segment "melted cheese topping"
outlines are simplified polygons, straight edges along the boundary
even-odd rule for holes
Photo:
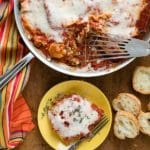
[[[78,21],[80,17],[81,19],[85,18],[88,7],[88,5],[85,0],[64,0],[66,1],[60,0],[55,0],[55,2],[52,1],[54,0],[45,0],[45,4],[47,8],[49,13],[48,18],[50,21],[51,26],[55,28],[58,27],[58,28],[65,27],[74,23]],[[88,19],[89,18],[86,18],[86,22]]]
[[[141,12],[143,8],[144,1],[142,0],[116,0],[116,2],[114,2],[111,0],[105,1],[107,0],[100,0],[100,4],[99,5],[102,9],[102,11],[106,13],[110,13],[112,16],[109,23],[108,29],[108,33],[120,35],[126,37],[130,37],[135,35],[137,31],[136,27],[136,23],[139,18]]]
[[[23,11],[22,15],[28,22],[33,29],[35,29],[35,28],[40,30],[40,31],[44,33],[48,36],[50,36],[56,40],[56,41],[60,41],[62,39],[61,34],[62,34],[62,30],[57,30],[57,31],[51,28],[49,25],[47,18],[47,16],[44,5],[44,0],[25,0],[22,4],[23,8],[22,6],[22,13]]]
[[[81,133],[83,133],[85,135],[89,133],[90,132],[89,127],[89,126],[93,124],[99,119],[99,115],[98,112],[91,107],[91,103],[78,95],[72,95],[71,97],[63,99],[64,100],[59,103],[57,103],[48,113],[49,118],[55,129],[63,138],[68,137],[73,137],[78,135]]]
[[[106,14],[111,14],[111,20],[109,23],[108,28],[108,32],[112,34],[124,35],[128,36],[133,33],[136,32],[135,25],[139,17],[143,3],[142,0],[91,0],[79,0],[81,1],[75,0],[77,1],[71,0],[64,0],[66,1],[60,0],[55,0],[55,4],[52,0],[45,0],[45,3],[49,11],[49,18],[51,25],[52,26],[61,28],[63,26],[67,26],[72,24],[76,22],[80,19],[86,22],[88,21],[88,17],[90,14],[91,10],[92,10],[96,9],[101,11],[101,13]]]
[[[32,26],[37,28],[39,29],[46,34],[50,35],[56,42],[63,42],[63,33],[64,27],[68,27],[67,26],[79,21],[84,22],[88,22],[88,18],[91,13],[92,10],[98,10],[103,14],[110,14],[111,16],[110,20],[109,21],[106,25],[107,29],[107,32],[113,34],[122,35],[126,37],[130,37],[136,35],[137,31],[136,27],[136,23],[143,8],[144,0],[54,0],[25,0],[26,5],[27,13],[24,14],[26,18]]]

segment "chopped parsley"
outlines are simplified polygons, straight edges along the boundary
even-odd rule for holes
[[[73,119],[74,122],[78,121],[78,119],[74,118]]]
[[[83,123],[82,122],[84,118],[81,118],[79,122],[79,123]]]

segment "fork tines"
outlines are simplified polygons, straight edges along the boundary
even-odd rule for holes
[[[80,54],[80,57],[83,58],[82,60],[87,63],[94,62],[98,60],[110,60],[117,59],[128,58],[130,57],[128,51],[126,51],[125,47],[127,43],[129,43],[131,39],[125,39],[124,37],[116,35],[108,34],[100,34],[100,35],[96,33],[92,32],[90,32],[87,36],[87,38],[85,44],[85,51]]]
[[[94,135],[92,137],[96,135],[108,122],[110,120],[105,116],[107,115],[103,115],[102,119],[100,121],[92,131],[92,135]]]
[[[68,150],[76,150],[76,149],[79,145],[80,143],[87,139],[90,139],[91,140],[103,127],[107,124],[109,120],[106,115],[103,115],[103,116],[100,121],[96,126],[91,132],[92,133],[87,136],[81,139],[72,145],[71,144],[71,148],[70,146]]]
[[[104,34],[97,34],[93,32],[90,32],[89,35],[88,40],[88,44],[90,44],[94,43],[98,41],[98,42],[102,42],[103,44],[108,42],[112,44],[114,44],[116,42],[122,44],[123,43],[127,43],[131,40],[122,36],[110,34],[109,33],[107,34],[102,33]]]

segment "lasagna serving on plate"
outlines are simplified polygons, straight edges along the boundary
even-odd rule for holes
[[[87,99],[80,96],[76,94],[72,94],[72,95],[65,96],[62,98],[58,98],[48,112],[48,116],[52,125],[53,130],[57,133],[62,140],[62,141],[66,143],[70,143],[74,141],[84,137],[88,135],[91,131],[97,124],[101,119],[103,115],[103,110],[94,104],[90,103]]]
[[[150,21],[150,0],[20,0],[21,8],[21,19],[25,32],[27,33],[28,37],[38,49],[42,50],[46,55],[53,59],[71,66],[81,67],[86,64],[83,64],[83,57],[81,57],[85,52],[85,39],[89,36],[91,31],[100,34],[106,34],[118,35],[127,38],[133,37],[137,37],[141,35],[141,33],[146,32],[148,25]],[[91,66],[95,68],[100,67],[109,66],[117,62],[109,61],[96,61],[91,63]]]

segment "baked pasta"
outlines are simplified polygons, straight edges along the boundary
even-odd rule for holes
[[[72,94],[72,95],[65,96],[62,98],[58,98],[48,112],[48,116],[51,123],[53,129],[59,136],[61,140],[67,144],[68,144],[75,141],[76,140],[78,140],[88,135],[91,131],[101,119],[103,115],[103,110],[94,104],[90,103],[86,98],[81,97],[81,96],[76,94]]]
[[[109,34],[122,36],[128,38],[137,36],[138,37],[147,30],[150,20],[150,0],[86,0],[29,0],[20,0],[21,7],[21,18],[24,29],[28,36],[28,37],[38,49],[42,50],[45,54],[51,58],[64,63],[68,65],[81,67],[85,64],[82,56],[86,54],[87,48],[85,48],[85,42],[91,31],[100,34]],[[90,64],[95,69],[102,66],[109,66],[116,62],[110,61],[95,61]]]

